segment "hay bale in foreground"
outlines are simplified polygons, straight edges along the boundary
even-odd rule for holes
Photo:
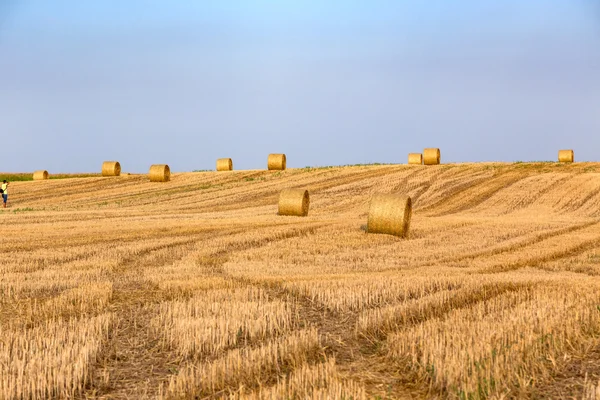
[[[561,162],[570,163],[574,162],[574,151],[572,150],[559,150],[558,157],[558,161]]]
[[[115,161],[104,161],[102,167],[102,176],[120,176],[121,172],[121,167],[119,162]]]
[[[49,175],[48,171],[44,170],[37,170],[39,171],[35,171],[33,175],[33,180],[45,180],[49,179]]]
[[[441,155],[440,150],[439,148],[426,148],[423,152],[423,161],[425,165],[436,165],[440,164]]]
[[[222,159],[217,159],[216,166],[216,170],[219,171],[231,171],[233,170],[233,166],[232,159],[230,158],[220,158]]]
[[[371,199],[367,225],[367,233],[375,233],[388,234],[406,238],[408,236],[412,212],[412,201],[410,197],[406,195],[390,194],[375,194]]]
[[[415,165],[422,165],[423,163],[423,157],[421,153],[409,153],[408,158],[408,164]]]
[[[157,164],[151,166],[149,172],[149,177],[151,182],[166,182],[170,180],[170,169],[168,165],[164,164]]]
[[[286,168],[286,155],[284,154],[269,154],[268,159],[268,170],[285,170]]]
[[[295,216],[307,216],[308,214],[310,202],[309,194],[308,190],[302,189],[285,189],[280,192],[278,206],[278,215]]]

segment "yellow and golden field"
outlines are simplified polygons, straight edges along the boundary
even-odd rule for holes
[[[145,174],[14,182],[10,186],[9,207],[1,212],[2,232],[0,245],[0,399],[464,399],[555,398],[600,399],[600,163],[485,163],[425,166],[392,165],[252,171],[173,173],[169,182],[152,183]],[[409,194],[413,206],[408,239],[366,232],[370,199],[376,193]],[[279,193],[287,188],[302,188],[310,191],[310,213],[305,217],[277,215]]]

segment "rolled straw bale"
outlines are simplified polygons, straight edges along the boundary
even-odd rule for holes
[[[406,195],[392,194],[375,194],[371,199],[367,225],[367,233],[376,233],[389,234],[402,237],[408,237],[409,230],[412,211],[412,202],[410,197]]]
[[[115,161],[104,161],[102,167],[102,176],[120,176],[121,172],[121,167],[119,162]]]
[[[423,152],[423,160],[425,165],[436,165],[440,164],[440,156],[441,156],[439,148],[426,148]]]
[[[151,182],[166,182],[170,180],[170,169],[168,165],[164,164],[157,164],[151,166],[149,172],[149,177]]]
[[[421,153],[409,153],[408,158],[408,164],[417,165],[422,165],[423,163],[423,157]]]
[[[268,170],[285,170],[286,168],[286,155],[284,154],[269,154],[268,159]]]
[[[308,214],[310,202],[309,194],[308,190],[302,189],[285,189],[280,192],[278,206],[278,215],[297,216],[307,216]]]
[[[558,161],[561,162],[571,163],[574,162],[574,151],[572,150],[559,150],[558,157]]]
[[[232,159],[230,158],[220,158],[222,159],[217,159],[216,166],[216,170],[219,171],[229,171],[233,170],[233,166]]]
[[[33,175],[33,180],[45,180],[49,179],[49,173],[45,170],[37,170],[39,171],[35,171]]]

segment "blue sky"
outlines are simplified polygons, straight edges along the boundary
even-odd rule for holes
[[[145,172],[152,163],[168,163],[175,172],[214,168],[216,158],[232,157],[236,169],[265,168],[268,152],[286,152],[290,167],[381,162],[406,162],[406,154],[428,147],[441,147],[443,162],[555,160],[559,148],[574,148],[577,160],[600,160],[600,5],[595,0],[438,0],[420,1],[382,0],[210,1],[114,0],[92,1],[0,0],[0,171],[30,171],[43,168],[53,172],[97,171],[103,160],[119,159],[125,171]]]

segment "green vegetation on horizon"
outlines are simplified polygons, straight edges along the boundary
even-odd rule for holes
[[[0,173],[0,180],[6,180],[10,182],[21,181],[33,181],[33,173]],[[95,177],[99,177],[102,175],[99,173],[76,173],[72,174],[51,174],[48,179],[56,179],[79,178]]]

